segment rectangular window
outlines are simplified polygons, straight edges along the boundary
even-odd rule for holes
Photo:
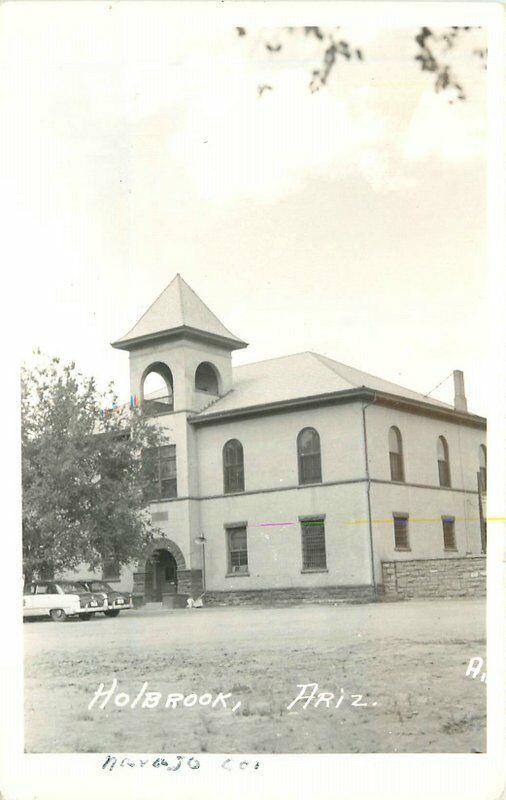
[[[102,579],[105,580],[120,580],[120,567],[118,563],[115,559],[108,559],[103,562]]]
[[[246,527],[242,526],[241,527],[231,528],[227,529],[228,547],[228,574],[248,573],[248,562],[247,539],[247,534]]]
[[[327,569],[326,558],[325,534],[324,519],[315,519],[311,520],[301,520],[302,547],[302,570],[323,570]]]
[[[443,517],[442,520],[443,529],[444,549],[447,550],[456,550],[455,527],[455,521],[453,517]]]
[[[395,550],[410,550],[408,530],[408,525],[409,515],[404,513],[400,514],[393,514],[394,524],[394,534]]]
[[[177,497],[177,480],[176,449],[176,445],[166,445],[159,447],[146,449],[143,454],[143,464],[146,482],[146,496],[147,500],[173,499]]]

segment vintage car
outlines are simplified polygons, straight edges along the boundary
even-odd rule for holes
[[[69,617],[78,616],[83,620],[90,620],[93,614],[107,609],[107,601],[102,594],[91,593],[76,582],[64,580],[35,580],[25,586],[23,593],[23,619],[29,619],[39,617],[50,616],[53,621],[64,621]]]
[[[104,614],[109,617],[114,617],[118,616],[121,610],[133,608],[132,594],[124,592],[120,592],[116,590],[105,581],[90,578],[85,580],[76,581],[84,590],[92,592],[94,594],[104,594],[107,600],[107,609],[104,609]]]

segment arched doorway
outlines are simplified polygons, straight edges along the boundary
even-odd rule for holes
[[[139,572],[134,573],[133,593],[138,603],[149,602],[162,602],[164,594],[170,594],[187,593],[188,573],[184,556],[179,546],[173,541],[165,537],[160,537],[151,541],[145,548],[143,556],[138,563]]]
[[[166,549],[160,549],[154,551],[146,561],[145,572],[145,597],[147,602],[161,602],[164,594],[177,594],[177,563],[175,557]]]

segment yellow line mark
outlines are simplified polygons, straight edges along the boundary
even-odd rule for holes
[[[441,522],[442,517],[448,516],[449,517],[453,516],[449,514],[433,518],[417,518],[407,517],[409,523],[430,522]],[[359,520],[355,520],[345,521],[345,524],[356,525],[369,523],[369,519],[361,519]],[[452,517],[456,521],[469,521],[480,522],[480,517],[473,518],[463,517]],[[385,519],[372,519],[371,523],[381,523],[390,524],[393,520],[393,516]],[[485,521],[506,521],[506,517],[501,516],[499,517],[484,517]]]

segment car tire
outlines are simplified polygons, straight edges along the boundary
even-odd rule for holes
[[[87,613],[83,614],[80,614],[80,618],[84,621],[88,621],[92,618],[93,614],[91,613]]]
[[[104,611],[105,616],[112,617],[116,617],[119,615],[120,611],[120,609],[110,609],[106,611]]]
[[[61,622],[66,621],[67,617],[67,615],[63,609],[52,609],[50,612],[51,619],[56,622]]]

